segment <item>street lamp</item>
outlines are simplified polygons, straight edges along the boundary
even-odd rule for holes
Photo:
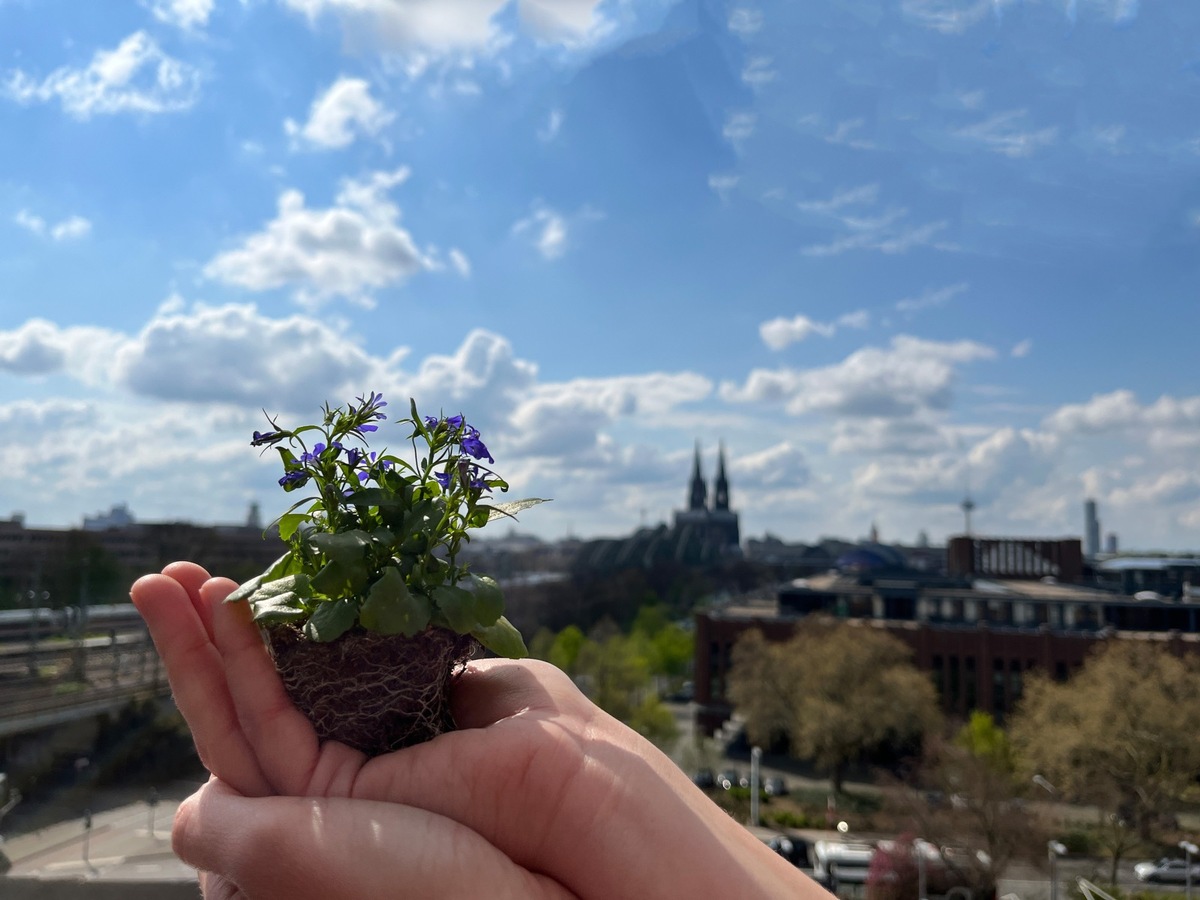
[[[1186,861],[1186,900],[1191,900],[1192,890],[1192,855],[1200,853],[1200,849],[1195,844],[1185,840],[1181,840],[1177,846],[1185,851]]]
[[[1050,900],[1057,900],[1058,893],[1057,862],[1058,857],[1066,854],[1067,848],[1060,842],[1052,840],[1047,843],[1050,871]]]

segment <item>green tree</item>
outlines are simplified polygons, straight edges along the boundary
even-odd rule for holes
[[[1068,796],[1102,809],[1102,825],[1118,833],[1130,825],[1140,836],[1149,837],[1160,815],[1169,813],[1200,774],[1200,710],[1195,701],[1200,680],[1196,659],[1175,657],[1165,645],[1148,641],[1110,640],[1089,657],[1080,671],[1064,684],[1043,677],[1030,680],[1009,728],[1026,777],[1040,772]],[[1124,838],[1113,843],[1114,870],[1128,841]]]
[[[750,631],[735,645],[729,692],[736,708],[746,721],[748,736],[757,743],[770,744],[777,735],[786,735],[795,756],[811,759],[830,773],[835,791],[840,791],[847,765],[869,752],[890,746],[906,746],[937,729],[941,719],[932,682],[913,666],[908,646],[883,631],[812,615],[803,621],[790,641],[769,644],[758,631]]]
[[[645,697],[650,680],[649,667],[645,657],[638,653],[634,641],[622,634],[613,634],[601,642],[590,639],[585,640],[579,650],[576,662],[576,681],[587,696],[605,711],[624,722],[629,722]]]

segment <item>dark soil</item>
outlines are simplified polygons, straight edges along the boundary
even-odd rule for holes
[[[409,639],[401,635],[379,635],[356,627],[331,643],[308,641],[296,627],[280,625],[264,629],[269,649],[292,701],[312,722],[320,739],[340,741],[373,756],[427,741],[455,727],[449,704],[449,685],[481,647],[473,637],[434,627]]]

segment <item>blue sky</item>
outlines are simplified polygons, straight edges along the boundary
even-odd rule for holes
[[[0,0],[0,466],[0,516],[22,511],[31,526],[67,527],[123,501],[140,520],[241,521],[251,500],[272,515],[284,506],[274,466],[247,445],[265,409],[294,424],[366,390],[464,414],[479,426],[516,494],[555,498],[522,518],[521,529],[548,537],[612,535],[664,519],[683,502],[696,441],[710,476],[722,441],[744,534],[810,542],[823,535],[863,536],[875,521],[884,540],[942,539],[963,527],[959,501],[971,491],[976,530],[994,535],[1081,535],[1087,496],[1125,547],[1200,550],[1200,124],[1200,6],[1123,0],[518,0],[146,0],[118,3]]]

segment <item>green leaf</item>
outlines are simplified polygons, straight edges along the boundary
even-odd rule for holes
[[[263,577],[265,581],[270,581],[290,575],[299,574],[302,570],[302,563],[289,549],[266,570]]]
[[[529,654],[520,632],[502,615],[493,625],[472,629],[471,634],[485,647],[499,656],[512,659],[525,658]]]
[[[341,636],[355,623],[358,613],[357,605],[350,598],[320,602],[313,611],[304,627],[305,636],[309,639],[318,642],[330,642]]]
[[[370,536],[365,532],[356,529],[350,531],[335,533],[322,532],[312,535],[309,539],[309,544],[317,551],[342,562],[353,562],[363,559],[371,543]]]
[[[226,597],[224,602],[237,602],[245,600],[257,591],[266,579],[266,574],[255,577],[244,583],[233,591]]]
[[[333,559],[312,577],[311,586],[313,591],[326,597],[339,598],[354,596],[360,593],[366,585],[369,576],[367,563],[363,558],[349,562]]]
[[[402,634],[410,637],[422,631],[428,626],[432,611],[428,600],[423,595],[411,593],[399,570],[392,565],[383,569],[383,574],[371,587],[360,611],[360,621],[366,629],[381,634]]]
[[[254,621],[264,624],[272,624],[295,620],[307,616],[307,611],[303,606],[299,597],[295,593],[290,592],[251,603]]]
[[[503,612],[504,608],[503,592],[495,580],[488,576],[470,574],[465,578],[460,580],[457,585],[472,594],[474,598],[474,610],[477,626],[489,626],[496,622]]]
[[[356,491],[347,498],[346,502],[351,505],[358,506],[381,507],[385,508],[389,507],[404,506],[406,502],[405,498],[393,492],[377,487],[370,487]]]
[[[503,517],[516,519],[516,513],[542,503],[550,501],[540,498],[528,498],[520,500],[480,507],[480,509],[487,509],[489,513],[488,521]]]
[[[278,524],[280,537],[284,542],[289,541],[301,525],[311,517],[304,513],[291,513],[285,515],[280,518]]]
[[[452,629],[462,634],[471,633],[473,629],[483,626],[476,616],[475,596],[463,588],[456,586],[443,585],[433,589],[432,598],[437,608],[444,614]]]

